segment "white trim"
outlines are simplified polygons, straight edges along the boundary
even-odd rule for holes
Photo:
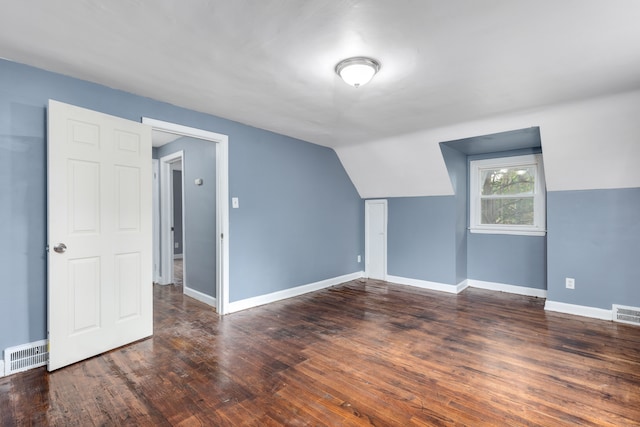
[[[4,377],[5,375],[4,360],[0,360],[0,377]]]
[[[152,159],[152,171],[153,175],[152,184],[152,201],[153,205],[152,209],[153,245],[153,283],[160,283],[161,279],[160,270],[161,253],[160,248],[160,177],[159,159]]]
[[[471,228],[468,230],[472,233],[481,234],[507,234],[511,235],[532,236],[546,236],[546,230],[534,231],[527,231],[515,229],[511,230],[507,229],[483,228],[475,227],[477,228]]]
[[[593,307],[569,304],[567,303],[552,301],[547,300],[545,304],[545,310],[581,316],[611,321],[613,314],[612,310],[602,309]]]
[[[436,282],[422,280],[389,275],[386,280],[389,282],[421,288],[457,294],[469,287],[505,292],[515,294],[545,298],[547,293],[546,290],[506,284],[468,279],[461,281],[458,285],[453,285]]]
[[[187,126],[180,125],[175,123],[163,121],[145,117],[142,117],[142,123],[149,125],[156,130],[158,130],[179,135],[192,137],[194,138],[207,140],[215,142],[221,142],[225,139],[229,139],[227,135],[217,133]]]
[[[172,164],[179,161],[183,163],[183,170],[185,169],[184,160],[184,151],[180,150],[160,158],[160,189],[161,195],[160,199],[161,209],[161,213],[160,217],[161,223],[161,249],[160,247],[162,272],[158,283],[162,285],[167,285],[172,283],[174,274],[173,269],[173,261],[174,241],[171,229],[173,221],[173,183]],[[185,205],[184,207],[184,196],[182,202],[183,221],[182,229],[184,232]],[[184,235],[183,233],[183,254],[184,252]],[[183,265],[183,276],[186,276]]]
[[[529,154],[527,155],[484,159],[470,161],[469,168],[469,229],[471,233],[500,234],[535,236],[544,236],[546,232],[546,210],[545,181],[542,154]],[[535,166],[535,187],[533,192],[534,208],[534,225],[519,225],[481,224],[481,201],[480,188],[481,184],[480,175],[482,169],[492,169],[502,167],[528,167]],[[493,196],[490,198],[509,198],[518,196]]]
[[[216,310],[222,316],[228,312],[230,279],[229,276],[229,242],[230,238],[229,229],[229,192],[228,149],[228,137],[225,135],[221,135],[222,137],[216,146],[217,194],[219,194],[217,201],[216,217],[216,221],[218,233],[218,255],[216,259],[217,284],[216,289],[217,301]]]
[[[473,279],[467,279],[468,285],[471,287],[490,290],[522,295],[531,296],[541,298],[547,298],[547,291],[543,289],[534,288],[522,286],[477,280]]]
[[[384,208],[384,226],[383,261],[383,278],[373,278],[371,279],[383,280],[387,280],[387,236],[388,214],[388,205],[386,199],[371,199],[369,200],[365,200],[365,277],[371,278],[370,267],[370,238],[368,233],[370,220],[370,206],[374,204],[382,204]]]
[[[215,308],[217,304],[216,298],[209,295],[203,293],[197,290],[183,286],[183,293],[188,296],[206,304]]]
[[[180,125],[173,123],[143,117],[141,122],[150,125],[153,129],[210,141],[216,142],[216,169],[217,199],[216,220],[218,249],[216,260],[216,271],[217,275],[216,282],[216,310],[218,314],[226,314],[229,303],[229,190],[228,163],[228,136],[204,130]]]
[[[453,285],[436,282],[422,280],[389,275],[387,277],[387,281],[393,283],[412,286],[420,288],[456,294],[458,294],[468,286],[468,281],[464,280],[457,285]]]
[[[364,272],[360,271],[349,274],[287,289],[264,295],[249,298],[228,303],[228,313],[235,312],[281,300],[294,297],[326,288],[364,277]]]

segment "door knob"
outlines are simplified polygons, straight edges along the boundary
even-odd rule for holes
[[[55,246],[54,247],[54,251],[58,253],[63,253],[65,252],[67,248],[65,244],[64,243],[60,243]]]

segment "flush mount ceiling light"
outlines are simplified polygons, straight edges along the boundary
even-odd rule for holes
[[[335,72],[348,84],[357,88],[369,82],[380,69],[380,64],[376,60],[365,57],[353,57],[340,61],[335,68]]]

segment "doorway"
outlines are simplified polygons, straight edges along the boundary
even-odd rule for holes
[[[365,273],[368,278],[386,280],[387,264],[387,200],[365,200]]]
[[[160,226],[159,231],[159,248],[160,258],[159,269],[160,273],[158,283],[162,285],[177,284],[174,265],[177,253],[184,262],[184,245],[185,241],[184,232],[184,214],[186,206],[184,202],[184,186],[182,178],[184,150],[178,150],[160,158],[160,178],[159,182],[160,204],[153,209],[159,209]],[[157,133],[154,131],[154,141],[158,140]],[[182,275],[181,280],[184,276],[184,267],[182,267]],[[176,142],[177,138],[170,142]]]
[[[229,301],[228,268],[229,264],[228,213],[228,136],[189,127],[147,118],[143,118],[143,123],[151,125],[154,132],[170,135],[176,146],[182,145],[179,151],[156,156],[160,157],[160,229],[159,234],[161,283],[167,284],[174,281],[174,264],[176,235],[172,197],[165,194],[172,191],[176,164],[181,164],[182,214],[183,235],[182,249],[184,278],[183,289],[185,294],[215,307],[218,314],[226,314]],[[186,147],[189,142],[210,152],[213,164],[198,169],[197,164],[203,156],[197,154],[190,156]],[[216,206],[210,213],[201,214],[200,205]]]
[[[186,206],[183,195],[184,191],[184,183],[183,176],[182,159],[171,164],[172,216],[173,231],[172,235],[173,239],[172,245],[173,249],[173,277],[172,282],[176,285],[183,285],[184,271],[184,247],[186,246],[184,228],[184,210]]]

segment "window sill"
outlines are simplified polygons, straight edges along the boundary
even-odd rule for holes
[[[546,236],[546,230],[523,230],[498,228],[481,228],[476,227],[472,228],[468,228],[471,233],[484,234],[503,234],[510,235],[533,236]]]

